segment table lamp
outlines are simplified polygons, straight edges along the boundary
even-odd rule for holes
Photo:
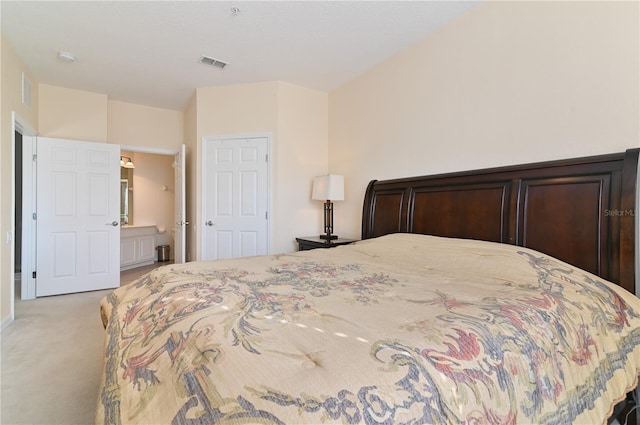
[[[344,177],[341,175],[328,174],[313,178],[312,200],[324,200],[324,230],[325,234],[320,235],[319,237],[328,241],[333,240],[339,237],[333,234],[333,201],[340,201],[344,200]]]

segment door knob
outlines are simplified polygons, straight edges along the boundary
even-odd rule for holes
[[[215,224],[211,221],[213,220],[209,220],[204,224],[208,226],[212,226]]]
[[[119,223],[117,222],[119,221],[114,221],[110,223],[106,223],[106,225],[110,225],[116,227],[117,227]]]

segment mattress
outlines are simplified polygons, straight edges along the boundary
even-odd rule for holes
[[[106,329],[104,367],[95,423],[212,424],[428,423],[433,424],[496,423],[605,423],[615,403],[636,386],[640,362],[640,300],[625,290],[594,275],[536,251],[506,244],[409,234],[392,234],[340,247],[276,255],[164,266],[106,296],[100,306]]]

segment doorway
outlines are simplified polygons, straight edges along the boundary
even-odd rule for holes
[[[183,144],[178,152],[141,147],[121,146],[121,154],[125,162],[129,160],[133,163],[134,168],[122,168],[121,187],[127,189],[122,194],[122,207],[126,204],[128,208],[121,210],[122,225],[121,230],[123,235],[136,227],[147,226],[155,226],[157,230],[155,236],[155,245],[164,247],[163,252],[169,251],[167,260],[182,264],[186,260],[185,227],[189,222],[185,220],[186,210],[184,166],[185,148]]]
[[[157,246],[168,246],[172,259],[174,252],[173,221],[174,207],[174,171],[172,165],[174,161],[173,156],[169,155],[121,150],[121,154],[125,161],[130,160],[134,168],[121,167],[121,234],[124,238],[129,232],[144,226],[155,226],[155,240],[153,250]]]

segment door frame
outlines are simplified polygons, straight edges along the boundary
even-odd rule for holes
[[[11,218],[13,238],[17,238],[14,227],[15,219],[15,168],[16,146],[15,133],[20,132],[23,137],[23,154],[22,167],[23,171],[22,216],[22,236],[21,277],[21,300],[35,299],[35,280],[29,271],[35,270],[36,238],[35,227],[36,223],[32,216],[35,211],[35,173],[36,169],[32,156],[35,152],[33,138],[37,136],[37,131],[24,119],[16,112],[12,110],[12,130],[11,185],[12,189],[11,202]],[[13,321],[15,317],[15,243],[11,243],[11,264],[10,268],[11,298],[10,316]]]
[[[244,133],[203,136],[200,140],[199,150],[201,154],[198,175],[198,179],[200,182],[200,187],[198,199],[199,206],[198,211],[199,216],[194,224],[198,229],[196,233],[201,242],[197,246],[197,260],[202,260],[203,253],[206,252],[206,241],[204,224],[204,217],[206,217],[206,184],[205,171],[207,168],[207,142],[235,139],[265,138],[267,145],[267,233],[267,254],[271,254],[272,250],[271,246],[272,242],[271,238],[273,221],[272,194],[271,186],[273,169],[272,164],[274,157],[272,151],[272,135],[269,131],[259,133]]]
[[[186,144],[181,144],[179,152],[174,155],[174,226],[176,226],[176,230],[174,233],[174,263],[178,264],[185,263],[187,259],[187,245],[186,241],[188,221],[186,215],[186,209],[187,205],[186,198]],[[180,207],[180,221],[175,221],[177,208],[177,203]],[[179,175],[179,182],[177,179]]]

